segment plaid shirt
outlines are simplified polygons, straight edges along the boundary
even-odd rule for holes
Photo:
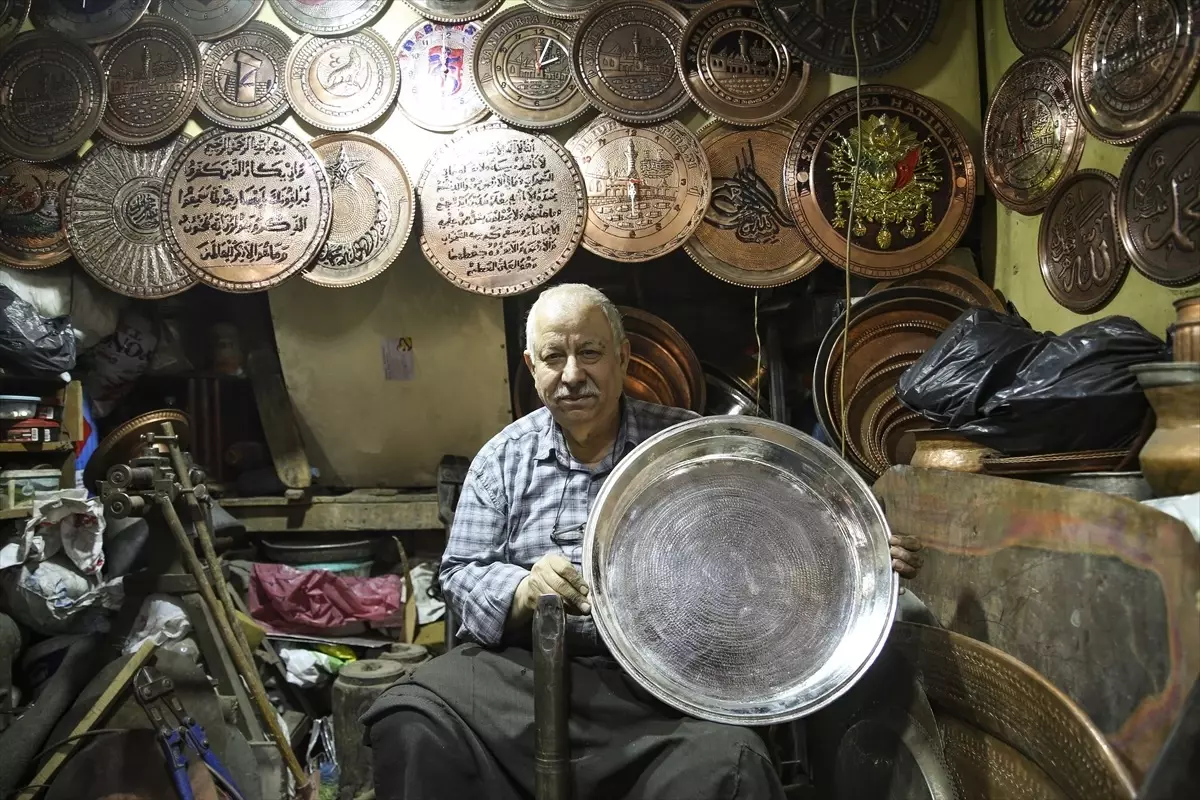
[[[472,462],[462,489],[440,571],[441,586],[458,622],[457,637],[487,646],[499,645],[516,588],[538,559],[549,552],[559,552],[581,569],[584,527],[591,506],[604,480],[622,456],[651,436],[675,424],[698,417],[694,412],[623,398],[617,446],[592,470],[571,456],[561,430],[544,407],[510,424],[481,449]],[[599,648],[600,644],[591,618],[570,616],[568,630],[573,643]]]

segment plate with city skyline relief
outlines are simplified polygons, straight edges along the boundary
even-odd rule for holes
[[[712,190],[708,208],[695,232],[684,244],[684,249],[693,260],[711,274],[732,284],[749,287],[768,287],[786,284],[811,272],[823,259],[808,246],[798,228],[781,186],[782,169],[790,141],[798,126],[793,120],[781,119],[761,128],[741,129],[716,120],[705,125],[699,132],[700,142],[712,172]]]

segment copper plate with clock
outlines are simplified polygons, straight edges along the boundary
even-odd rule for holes
[[[488,21],[478,35],[473,62],[476,84],[484,101],[499,118],[520,127],[543,129],[564,124],[582,115],[589,107],[587,99],[580,91],[571,70],[571,40],[576,28],[576,22],[551,18],[527,7],[519,6],[502,12]]]
[[[580,166],[587,190],[587,220],[583,235],[583,247],[596,254],[616,261],[639,262],[662,256],[679,248],[695,231],[705,216],[711,191],[711,174],[701,143],[677,120],[644,127],[629,126],[611,118],[601,116],[572,136],[566,146]]]
[[[397,103],[403,114],[420,127],[437,132],[451,132],[485,118],[490,113],[477,88],[473,68],[474,49],[482,26],[476,22],[452,24],[421,20],[401,36],[396,45],[395,52],[400,79]]]

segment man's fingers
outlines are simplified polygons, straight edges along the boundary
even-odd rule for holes
[[[585,595],[575,588],[569,581],[557,574],[552,574],[546,577],[545,581],[553,592],[559,595],[581,613],[586,614],[590,613],[590,605],[587,601]]]
[[[910,551],[918,551],[922,549],[922,544],[920,539],[916,536],[904,535],[891,535],[889,538],[889,545],[894,548],[900,547]]]
[[[903,561],[919,569],[923,564],[923,556],[918,553],[899,547],[895,546],[890,548],[890,554],[893,559]]]
[[[575,590],[583,594],[588,594],[590,590],[583,578],[571,562],[564,557],[555,554],[546,557],[546,563],[556,574],[571,584]]]
[[[891,564],[893,568],[902,578],[913,578],[917,573],[917,569],[906,562],[894,557]]]

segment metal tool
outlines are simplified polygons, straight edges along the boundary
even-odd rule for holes
[[[537,800],[570,800],[571,788],[568,717],[569,711],[568,671],[565,650],[565,636],[566,624],[561,596],[552,594],[539,596],[533,624],[533,648],[535,696],[535,793]]]
[[[235,800],[241,800],[242,795],[230,773],[212,751],[206,732],[186,710],[174,692],[174,682],[152,666],[143,666],[134,677],[135,699],[146,713],[154,727],[157,740],[167,761],[176,790],[181,800],[195,800],[188,773],[188,759],[186,748],[194,750],[211,773],[216,783]]]
[[[236,621],[236,609],[213,546],[207,502],[209,498],[204,474],[179,447],[179,439],[171,422],[162,422],[161,433],[147,432],[143,434],[145,450],[127,464],[112,465],[100,487],[100,494],[108,512],[115,517],[143,516],[156,506],[162,513],[182,558],[192,576],[225,646],[282,758],[302,792],[312,788],[289,744],[252,660],[252,651]],[[182,498],[186,503],[207,567],[201,561],[175,507]],[[165,456],[159,447],[164,444],[168,447]]]

